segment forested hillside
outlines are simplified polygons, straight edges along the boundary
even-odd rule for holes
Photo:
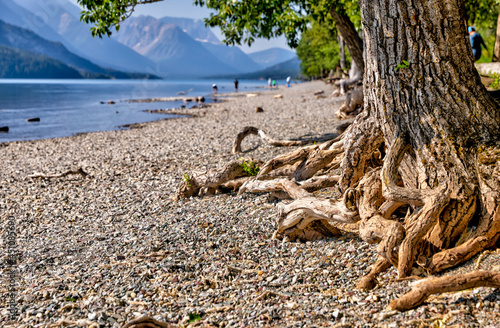
[[[60,61],[44,55],[40,55],[32,52],[18,50],[4,46],[0,46],[0,78],[45,78],[50,75],[53,78],[74,78],[72,79],[82,78],[79,72]]]

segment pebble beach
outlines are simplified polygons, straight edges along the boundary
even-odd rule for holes
[[[9,246],[2,236],[0,300],[0,327],[120,327],[138,317],[146,316],[181,327],[500,327],[500,291],[489,287],[431,296],[422,306],[406,312],[386,311],[389,302],[410,290],[413,280],[397,281],[397,271],[392,267],[379,278],[379,284],[371,291],[356,291],[355,285],[377,259],[376,246],[367,244],[358,237],[355,226],[344,227],[341,237],[306,243],[273,240],[277,201],[269,201],[267,194],[223,194],[185,199],[175,203],[173,196],[184,175],[199,169],[214,169],[242,156],[264,161],[297,148],[270,146],[255,136],[248,136],[242,144],[243,154],[231,154],[231,146],[237,134],[246,126],[258,127],[275,139],[320,138],[336,134],[337,121],[335,113],[346,98],[331,98],[332,87],[322,82],[308,82],[274,90],[219,95],[217,102],[194,108],[174,111],[186,117],[134,125],[126,130],[90,133],[63,138],[5,143],[0,143],[0,235],[6,236],[8,227],[15,227],[16,243]],[[477,255],[466,263],[442,274],[464,273],[477,269],[500,271],[500,252],[492,250]],[[30,175],[55,175],[79,168],[88,174],[48,178],[34,178]],[[336,187],[316,192],[321,197],[338,197]],[[15,266],[8,262],[9,251],[19,258]],[[9,302],[13,294],[16,306]]]

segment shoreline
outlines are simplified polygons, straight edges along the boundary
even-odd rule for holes
[[[413,327],[425,323],[444,322],[451,325],[487,326],[500,320],[500,294],[498,290],[482,288],[432,297],[422,306],[404,313],[384,311],[389,302],[410,289],[408,281],[398,282],[396,269],[389,270],[379,278],[378,288],[367,292],[355,290],[355,285],[377,259],[376,246],[365,243],[353,232],[344,231],[341,237],[306,243],[272,241],[277,202],[268,202],[268,194],[223,194],[185,199],[175,203],[172,198],[184,174],[197,170],[216,168],[242,156],[268,160],[298,147],[271,147],[253,135],[246,138],[242,144],[243,154],[230,154],[232,143],[244,126],[255,126],[277,139],[293,139],[324,136],[335,132],[335,112],[345,98],[316,97],[313,93],[323,89],[328,96],[332,87],[321,82],[309,82],[277,90],[242,92],[210,107],[185,110],[197,116],[162,120],[137,124],[139,128],[89,133],[59,138],[9,142],[6,147],[0,143],[0,234],[4,235],[7,220],[15,222],[20,260],[16,267],[19,273],[15,292],[20,321],[15,327],[44,327],[48,324],[117,328],[139,316],[146,315],[168,323],[188,325],[189,316],[199,316],[207,327],[267,327],[322,326]],[[7,285],[0,286],[0,326],[7,327]],[[500,264],[500,253],[485,253],[478,269],[491,269]],[[88,176],[72,175],[56,178],[29,178],[32,174],[55,175],[82,167]],[[449,270],[445,274],[472,271],[479,255],[459,267]],[[317,193],[326,198],[333,197],[336,189],[328,188]],[[4,264],[1,273],[5,275],[9,268]],[[255,112],[256,107],[263,107],[263,112]]]

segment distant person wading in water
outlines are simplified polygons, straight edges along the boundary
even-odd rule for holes
[[[483,39],[480,34],[475,31],[475,27],[471,26],[468,29],[471,44],[474,57],[475,61],[479,60],[482,54],[482,47],[483,45],[485,49],[489,54],[489,52],[485,43]]]
[[[217,94],[218,90],[217,85],[215,84],[212,85],[212,90],[213,94]]]
[[[235,92],[238,92],[238,88],[239,80],[238,82],[237,78],[235,78],[234,83]]]

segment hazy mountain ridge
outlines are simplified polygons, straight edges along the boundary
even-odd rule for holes
[[[62,78],[75,79],[82,78],[82,75],[76,70],[70,67],[61,61],[52,58],[44,55],[37,54],[32,52],[24,51],[0,45],[0,78],[45,78],[49,76],[52,78]]]
[[[265,50],[257,52],[249,53],[248,56],[255,62],[259,64],[264,68],[270,67],[297,57],[294,51],[281,48],[270,48]]]
[[[39,36],[30,30],[18,27],[4,22],[0,19],[0,44],[9,47],[45,55],[59,60],[77,68],[99,73],[105,73],[105,69],[102,68],[89,61],[70,52],[66,48],[62,43],[47,40]]]
[[[179,26],[182,30],[196,41],[207,43],[218,44],[222,43],[220,41],[211,30],[211,29],[206,27],[204,22],[201,20],[192,19],[188,18],[170,17],[164,17],[160,19],[160,21],[167,24],[171,24]]]
[[[61,43],[44,39],[30,30],[15,26],[4,22],[0,19],[0,44],[9,48],[46,56],[61,62],[70,67],[78,71],[81,77],[90,78],[119,78],[123,79],[136,78],[149,78],[153,77],[143,74],[135,75],[131,73],[122,72],[103,68],[82,57],[76,55],[71,52]],[[36,56],[32,55],[29,61],[34,62]],[[41,61],[46,62],[46,59],[38,59]],[[46,77],[50,78],[53,76],[47,75]],[[51,70],[45,70],[47,73]]]
[[[46,26],[58,33],[63,40],[63,44],[71,51],[91,61],[100,66],[130,72],[141,72],[154,73],[155,67],[154,63],[133,50],[110,38],[93,38],[90,33],[90,29],[91,25],[85,24],[80,21],[80,13],[81,9],[67,0],[40,1],[36,0],[14,0],[15,3],[29,11],[29,15],[25,13],[21,21],[36,22],[37,26]],[[36,33],[45,38],[47,37],[41,31]],[[0,0],[0,2],[5,2],[9,0]],[[21,26],[29,29],[30,27],[29,26]],[[49,29],[45,28],[44,31]]]
[[[139,16],[130,18],[122,23],[120,30],[113,38],[159,64],[162,75],[187,76],[206,76],[216,74],[240,73],[252,71],[262,68],[238,48],[222,45],[212,32],[200,21],[186,18],[176,18],[166,17],[159,19],[149,16]],[[203,42],[196,41],[203,37]]]
[[[160,19],[146,16],[133,16],[121,24],[121,29],[111,38],[93,38],[90,34],[90,26],[79,21],[81,9],[68,0],[52,0],[47,2],[36,0],[0,0],[0,19],[4,18],[7,23],[29,30],[33,29],[40,39],[46,39],[45,43],[41,41],[31,48],[26,40],[26,32],[20,33],[20,40],[9,39],[2,44],[25,50],[30,50],[54,57],[80,70],[84,69],[94,74],[111,74],[121,78],[132,77],[141,77],[141,75],[121,72],[117,70],[149,73],[171,78],[192,78],[226,74],[235,77],[241,74],[261,70],[264,66],[274,62],[260,58],[255,54],[248,55],[236,47],[228,47],[220,42],[210,28],[205,27],[203,21],[186,18],[165,17]],[[258,62],[254,61],[250,56],[256,56]]]

